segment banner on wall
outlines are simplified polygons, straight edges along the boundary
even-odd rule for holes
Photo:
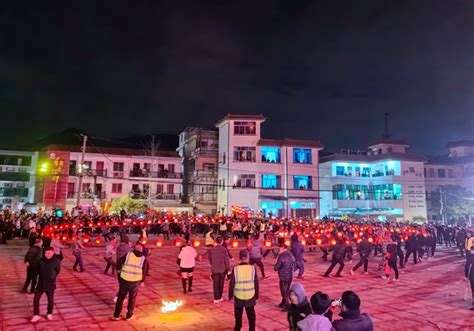
[[[66,209],[68,180],[69,172],[70,152],[66,151],[48,151],[47,154],[48,162],[50,166],[50,173],[44,176],[43,202],[46,209],[55,207],[63,209]]]

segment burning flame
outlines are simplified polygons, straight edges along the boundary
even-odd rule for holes
[[[182,306],[184,302],[182,300],[172,301],[164,301],[164,300],[162,301],[163,307],[162,305],[161,310],[164,314],[165,313],[177,310],[178,308]]]

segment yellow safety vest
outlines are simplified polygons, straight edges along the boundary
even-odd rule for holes
[[[239,265],[234,267],[235,286],[234,287],[234,295],[237,299],[244,300],[249,300],[255,296],[255,288],[254,284],[255,276],[255,267],[251,265]]]
[[[120,277],[125,280],[131,282],[138,282],[142,280],[142,271],[143,265],[145,261],[145,256],[138,257],[132,252],[128,252],[125,262],[121,270]]]
[[[214,240],[211,236],[212,231],[208,231],[210,232],[206,233],[205,238],[205,243],[206,247],[208,245],[212,245],[214,244]]]

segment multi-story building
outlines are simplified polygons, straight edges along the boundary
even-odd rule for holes
[[[320,164],[321,216],[338,217],[343,215],[356,216],[366,216],[392,219],[401,218],[421,221],[426,219],[425,187],[423,169],[424,157],[406,153],[408,145],[404,142],[385,137],[380,139],[369,146],[367,151],[355,151],[343,150],[339,153],[321,157]]]
[[[291,139],[275,140],[261,138],[261,124],[267,119],[262,115],[240,115],[229,114],[219,121],[215,124],[219,131],[218,178],[218,210],[230,215],[232,206],[247,207],[257,211],[262,211],[267,215],[273,215],[283,217],[318,217],[318,201],[319,197],[318,190],[318,151],[323,148],[319,141],[310,141]]]
[[[37,168],[38,153],[36,152],[5,150],[0,150],[0,209],[5,208],[13,209],[17,210],[23,208],[25,204],[34,202],[35,192],[36,166]]]
[[[183,198],[183,202],[192,204],[195,213],[215,214],[217,210],[217,170],[218,140],[217,131],[203,128],[187,127],[179,136],[179,146],[177,150],[181,158],[181,167],[183,175],[183,185],[182,190]]]
[[[80,167],[82,155],[80,146],[72,146],[50,145],[41,153],[42,161],[50,165],[51,169],[45,173],[39,181],[41,188],[39,200],[43,202],[46,208],[58,207],[72,209],[76,204],[79,191],[80,174],[82,170],[81,207],[86,208],[93,205],[99,207],[105,202],[127,195],[134,199],[141,200],[152,209],[169,209],[179,211],[189,211],[189,207],[181,204],[180,188],[182,184],[182,174],[180,170],[180,159],[175,151],[157,151],[152,154],[148,151],[136,149],[87,147],[85,155],[84,166]]]
[[[474,140],[461,140],[448,143],[449,154],[435,157],[429,159],[425,166],[424,172],[427,197],[428,215],[430,219],[437,220],[441,220],[440,198],[443,194],[442,189],[443,186],[459,186],[465,188],[467,193],[474,193]]]

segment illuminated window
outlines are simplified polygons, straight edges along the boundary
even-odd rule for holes
[[[295,175],[297,176],[293,176],[294,182],[294,189],[312,189],[312,178],[309,176],[305,176]]]
[[[234,134],[237,135],[255,135],[256,133],[256,122],[236,121],[234,123]]]
[[[234,161],[245,162],[255,162],[256,160],[256,149],[255,147],[237,146],[235,147],[234,148]]]
[[[308,164],[312,162],[311,157],[311,149],[294,148],[293,151],[293,163],[304,163]]]
[[[276,163],[280,163],[280,148],[276,147],[262,147],[262,162]]]
[[[336,166],[336,176],[344,176],[345,174],[345,168],[342,166]]]
[[[279,189],[281,185],[281,176],[269,174],[263,174],[262,177],[262,188],[269,189]]]

